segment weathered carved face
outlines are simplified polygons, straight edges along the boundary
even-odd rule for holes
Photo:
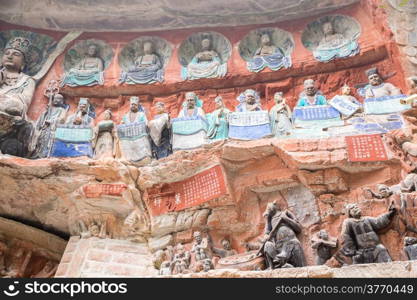
[[[246,97],[246,103],[251,105],[255,104],[256,99],[254,95],[252,94],[248,94],[244,97]]]
[[[78,108],[80,112],[81,111],[83,113],[87,113],[87,104],[79,104]]]
[[[229,251],[230,249],[231,251],[231,246],[230,241],[226,240],[223,240],[222,243],[222,245],[224,249]]]
[[[282,93],[278,92],[276,94],[275,92],[274,99],[275,103],[277,104],[281,104],[284,100]]]
[[[156,104],[154,110],[155,108],[155,112],[158,114],[162,114],[165,113],[165,108],[163,104]]]
[[[186,100],[187,106],[188,109],[192,109],[194,108],[196,103],[195,102],[195,98],[192,96],[187,96]]]
[[[263,34],[261,37],[261,41],[262,45],[270,45],[270,38],[268,34]]]
[[[379,74],[373,74],[368,77],[369,81],[369,83],[373,86],[377,86],[381,84],[382,82],[382,80]]]
[[[147,54],[152,54],[153,50],[153,46],[152,43],[148,42],[145,42],[144,45],[144,53]]]
[[[6,69],[11,70],[17,71],[21,71],[23,66],[24,66],[25,60],[23,53],[17,50],[13,49],[7,49],[4,53],[2,59],[2,64]]]
[[[306,87],[305,90],[307,96],[315,96],[316,92],[316,89],[314,85],[310,85]]]
[[[378,188],[378,190],[380,194],[382,197],[386,197],[390,196],[390,190],[388,186],[384,185],[380,185]]]
[[[53,97],[53,101],[52,102],[54,106],[61,106],[63,104],[64,100],[63,96],[61,94],[57,94]]]
[[[349,215],[354,218],[360,218],[361,216],[361,208],[360,210],[359,206],[355,205],[349,210]]]
[[[137,112],[138,110],[138,104],[136,103],[131,103],[130,106],[130,110],[133,112]]]
[[[324,240],[328,240],[329,237],[327,231],[325,230],[320,230],[319,235],[320,238]]]
[[[99,231],[100,231],[98,226],[96,225],[92,225],[90,228],[90,232],[92,236],[97,237],[99,235]]]
[[[345,86],[343,87],[342,88],[342,94],[345,95],[351,95],[351,88],[349,86]]]
[[[215,101],[215,105],[216,109],[220,109],[224,107],[222,99],[216,98]]]
[[[203,240],[202,239],[201,233],[197,232],[194,234],[194,238],[197,243],[199,243]]]
[[[209,39],[203,39],[202,42],[202,49],[205,50],[209,50],[210,48],[210,46],[211,44]]]
[[[95,56],[96,56],[97,52],[97,46],[95,45],[90,45],[87,50],[87,54],[92,57]]]
[[[323,31],[325,35],[329,35],[334,34],[334,31],[332,23],[328,22],[323,24]]]
[[[111,120],[112,115],[111,114],[109,111],[105,111],[104,114],[104,120]]]

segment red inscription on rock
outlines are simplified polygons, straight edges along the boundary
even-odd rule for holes
[[[160,215],[172,211],[178,211],[186,209],[220,197],[226,194],[227,192],[225,181],[221,166],[219,165],[202,172],[194,176],[183,181],[168,184],[167,192],[162,193],[155,190],[149,190],[148,193],[149,205],[153,216]]]
[[[97,198],[103,195],[117,196],[121,196],[122,193],[127,189],[127,185],[125,184],[91,184],[83,187],[84,194],[85,194],[87,198]]]
[[[362,162],[379,161],[383,161],[388,160],[387,153],[382,139],[380,135],[376,134],[377,135],[370,135],[348,136],[345,137],[347,145],[348,155],[349,161],[354,162]]]

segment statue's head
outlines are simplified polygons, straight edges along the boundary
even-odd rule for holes
[[[129,102],[130,100],[130,110],[133,112],[138,112],[139,108],[139,101],[140,101],[139,97],[135,96],[131,96]]]
[[[64,98],[62,94],[55,94],[53,97],[52,103],[54,105],[52,106],[59,107],[63,106],[64,102]]]
[[[231,244],[229,240],[227,239],[223,239],[221,243],[223,248],[224,249],[228,251],[232,249],[231,246]]]
[[[186,251],[185,250],[184,246],[180,243],[178,245],[177,243],[176,249],[176,253],[178,254],[182,254]]]
[[[212,269],[212,263],[210,259],[206,259],[202,261],[203,265],[203,270],[207,272],[208,271]]]
[[[204,38],[201,43],[202,47],[202,50],[210,50],[211,46],[211,42],[209,38]]]
[[[312,79],[308,79],[304,81],[304,89],[307,96],[315,96],[317,90],[315,86],[315,81]]]
[[[263,33],[261,36],[261,44],[265,46],[268,45],[272,44],[271,43],[271,39],[268,33]]]
[[[255,91],[251,89],[247,89],[244,93],[245,97],[245,101],[247,104],[251,104],[251,105],[255,104],[256,100],[256,91]]]
[[[351,89],[349,85],[346,84],[342,87],[341,92],[342,90],[342,95],[351,95]]]
[[[404,245],[407,246],[417,244],[417,238],[415,237],[405,237],[404,240]]]
[[[277,104],[282,104],[280,103],[284,104],[285,103],[285,99],[283,95],[283,92],[276,92],[274,95],[274,102]]]
[[[89,99],[87,98],[80,98],[80,100],[78,104],[78,111],[82,112],[83,113],[87,113],[89,108]]]
[[[202,237],[201,232],[197,231],[195,232],[194,232],[193,236],[195,241],[198,243],[200,243],[202,241]]]
[[[273,216],[276,212],[280,210],[279,206],[277,202],[278,201],[273,201],[268,203],[264,213],[263,215],[264,217]]]
[[[381,84],[382,83],[382,79],[377,68],[371,68],[366,71],[366,74],[368,78],[370,85],[375,86],[377,86]]]
[[[320,238],[324,240],[328,240],[329,238],[328,232],[325,230],[323,229],[319,231],[318,236]]]
[[[362,213],[360,208],[359,207],[356,203],[352,203],[354,204],[350,204],[346,205],[346,210],[348,214],[348,216],[353,218],[357,218],[357,219],[361,217],[361,213]]]
[[[214,101],[215,103],[216,110],[217,109],[219,109],[224,107],[224,105],[223,100],[221,96],[217,96]]]
[[[100,232],[100,229],[98,225],[97,224],[93,224],[89,226],[89,230],[90,234],[94,237],[98,237]]]
[[[333,25],[331,22],[325,22],[322,27],[324,35],[329,35],[334,34],[334,30]]]
[[[152,54],[153,52],[153,46],[152,42],[148,41],[143,44],[144,53],[147,54]]]
[[[109,109],[108,109],[104,111],[103,118],[105,120],[111,120],[112,118],[112,111]]]
[[[98,54],[98,46],[95,44],[90,44],[89,46],[88,44],[87,51],[87,55],[91,57],[96,57]]]
[[[25,64],[25,58],[29,52],[30,42],[29,40],[23,37],[17,37],[10,40],[5,47],[2,59],[2,64],[6,69],[14,71],[19,72],[23,71]]]
[[[161,114],[165,113],[165,104],[162,102],[156,102],[154,106],[154,107],[156,114]]]
[[[197,97],[195,93],[193,92],[187,92],[185,95],[185,99],[187,108],[189,109],[193,109],[196,105],[196,99]]]
[[[386,186],[388,185],[382,184],[378,184],[377,187],[377,189],[379,193],[382,197],[389,197],[391,194],[390,187]]]

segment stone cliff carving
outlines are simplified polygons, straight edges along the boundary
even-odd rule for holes
[[[236,112],[240,112],[261,111],[262,109],[260,101],[260,97],[258,93],[255,91],[251,89],[246,89],[237,99],[240,103],[236,108]]]
[[[326,263],[326,261],[330,259],[332,255],[332,251],[337,245],[337,240],[338,239],[329,237],[328,232],[325,230],[321,230],[312,238],[311,243],[311,247],[316,250],[316,256],[317,254],[316,263],[318,265],[322,265]]]
[[[173,266],[173,273],[175,274],[179,274],[188,272],[190,265],[191,256],[189,251],[185,250],[184,246],[182,244],[178,244],[175,248],[175,254],[171,263]]]
[[[327,101],[324,95],[319,91],[317,89],[315,85],[315,81],[312,79],[308,79],[304,81],[304,91],[300,94],[299,99],[297,103],[297,106],[301,107],[305,106],[326,105]]]
[[[360,49],[357,41],[361,32],[360,24],[354,19],[350,17],[341,15],[330,15],[321,18],[309,24],[302,35],[302,41],[305,47],[311,51],[316,59],[323,62],[327,62],[335,59],[358,55]]]
[[[143,108],[139,102],[139,97],[133,96],[130,99],[130,111],[123,116],[121,123],[117,128],[117,133],[119,140],[119,146],[122,158],[132,162],[138,162],[146,158],[152,158],[152,150],[148,135],[147,128],[148,121]]]
[[[417,238],[413,237],[405,237],[404,240],[404,251],[408,260],[417,260]]]
[[[172,120],[173,138],[173,150],[187,150],[197,148],[206,143],[206,136],[208,124],[204,110],[202,109],[203,103],[194,92],[188,92],[185,96],[185,100],[182,105],[182,109],[179,114],[178,117]]]
[[[347,256],[352,257],[354,264],[373,263],[390,262],[391,258],[385,246],[381,244],[378,236],[377,231],[383,229],[389,225],[396,212],[396,209],[392,204],[389,208],[390,211],[377,217],[363,217],[361,210],[357,204],[348,204],[346,207],[348,217],[344,222],[342,226],[342,251]]]
[[[51,96],[51,103],[39,118],[36,123],[33,139],[36,146],[35,151],[33,155],[34,158],[45,158],[50,156],[54,140],[55,132],[58,125],[64,123],[66,117],[67,111],[69,106],[65,104],[64,97],[60,94],[55,94]]]
[[[91,39],[91,40],[80,41],[66,52],[64,64],[65,73],[62,79],[62,86],[66,85],[74,87],[77,86],[91,86],[99,84],[100,85],[104,84],[104,75],[103,71],[107,68],[110,63],[113,56],[113,49],[103,41]]]
[[[94,129],[94,136],[93,140],[92,145],[94,149],[94,158],[97,159],[114,158],[116,151],[115,147],[117,143],[115,140],[117,138],[116,136],[115,125],[112,119],[112,112],[108,109],[103,113],[104,115],[103,120],[96,125]]]
[[[303,250],[299,241],[295,235],[301,233],[302,228],[294,215],[289,210],[280,210],[276,202],[271,202],[268,205],[264,214],[265,222],[265,234],[264,243],[259,251],[265,258],[269,269],[299,267],[305,266],[306,264]]]
[[[274,99],[275,105],[271,109],[269,113],[271,124],[271,130],[275,137],[285,136],[290,134],[292,127],[291,119],[292,115],[290,107],[287,104],[282,92],[278,92],[274,94]]]
[[[183,79],[190,79],[213,78],[224,77],[227,72],[227,62],[231,54],[232,47],[229,41],[221,34],[214,32],[208,32],[206,33],[197,33],[192,35],[181,44],[179,51],[179,59],[182,66],[181,75]]]
[[[153,155],[154,158],[159,159],[169,156],[172,152],[172,133],[171,122],[169,114],[165,111],[165,104],[162,102],[157,102],[154,107],[155,113],[156,113],[153,120],[149,121],[148,125],[149,129],[149,133],[151,138],[151,143]]]
[[[292,66],[291,55],[294,48],[294,42],[290,33],[277,28],[264,28],[254,30],[244,37],[239,44],[239,52],[241,56],[247,63],[247,68],[252,72],[259,72],[266,68],[276,71],[282,68],[288,68]]]
[[[130,84],[149,84],[157,82],[163,82],[164,78],[164,68],[167,64],[171,56],[172,50],[167,41],[157,37],[141,37],[131,42],[124,47],[119,58],[119,63],[123,71],[120,78],[120,82],[124,82]]]
[[[216,109],[211,113],[207,115],[207,119],[209,124],[207,135],[208,138],[213,141],[227,139],[229,131],[228,116],[231,111],[225,107],[223,100],[221,96],[217,96],[214,101]]]

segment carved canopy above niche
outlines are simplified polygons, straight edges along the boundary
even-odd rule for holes
[[[200,1],[178,0],[156,0],[152,1],[138,0],[118,0],[116,6],[114,0],[3,0],[1,2],[0,19],[10,23],[46,29],[67,31],[72,30],[97,31],[151,31],[156,30],[214,26],[228,26],[254,24],[266,24],[318,14],[356,3],[359,0],[232,0],[226,1],[222,0]]]

